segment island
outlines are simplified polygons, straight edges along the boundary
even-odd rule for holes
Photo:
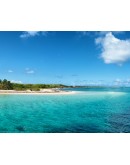
[[[29,84],[15,83],[11,83],[13,82],[6,80],[8,79],[1,80],[0,78],[0,94],[71,94],[76,92],[72,91],[67,91],[63,89],[65,88],[69,88],[72,86],[68,86],[61,84]]]

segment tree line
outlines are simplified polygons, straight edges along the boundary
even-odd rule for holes
[[[23,91],[21,90],[25,91],[23,90],[39,91],[40,89],[49,88],[62,88],[67,87],[67,86],[60,84],[24,84],[12,83],[12,82],[5,79],[3,80],[0,79],[0,90],[18,90]]]

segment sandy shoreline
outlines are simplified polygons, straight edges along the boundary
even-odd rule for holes
[[[77,92],[73,91],[60,91],[62,90],[56,91],[48,89],[50,90],[46,91],[48,90],[42,91],[22,91],[8,90],[0,90],[0,95],[4,95],[2,94],[6,95],[4,94],[18,95],[16,94],[20,95],[18,94],[23,95],[63,95],[74,94]]]

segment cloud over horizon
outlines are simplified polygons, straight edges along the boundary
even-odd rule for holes
[[[130,40],[122,40],[115,37],[112,33],[113,32],[107,32],[105,36],[99,37],[95,39],[95,42],[98,46],[99,44],[101,49],[101,53],[100,57],[103,59],[104,63],[109,64],[116,63],[114,64],[122,65],[122,64],[130,59]]]
[[[18,80],[11,80],[11,83],[15,83],[22,84],[22,81]]]

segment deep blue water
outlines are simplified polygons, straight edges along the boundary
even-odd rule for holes
[[[21,132],[30,133],[69,133],[103,133],[130,132],[130,88],[100,88],[94,89],[80,88],[78,89],[72,89],[78,92],[77,93],[68,95],[0,95],[0,132],[4,132],[4,133],[8,132],[15,133]]]

